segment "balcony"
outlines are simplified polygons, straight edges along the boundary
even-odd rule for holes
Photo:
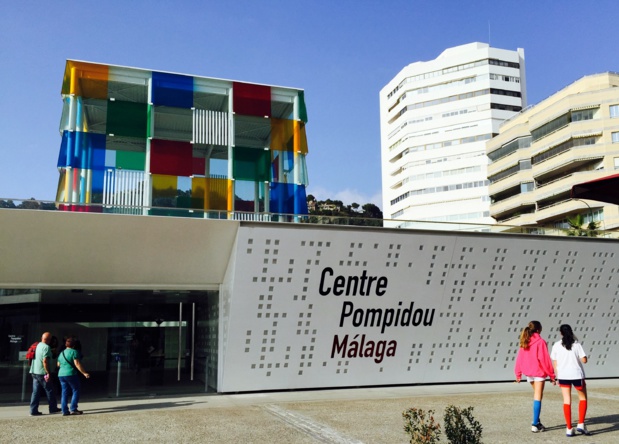
[[[533,174],[536,179],[543,181],[554,176],[560,175],[565,172],[571,171],[582,170],[586,165],[601,161],[605,157],[603,145],[596,144],[590,145],[582,145],[569,148],[553,156],[533,164]],[[535,156],[536,154],[532,156],[532,161]],[[563,142],[568,142],[568,138]],[[537,153],[544,152],[538,150]]]
[[[490,212],[492,217],[500,219],[502,215],[505,215],[512,212],[516,212],[520,209],[523,212],[527,212],[535,208],[535,202],[533,193],[524,193],[515,195],[490,205]]]
[[[536,200],[538,201],[570,191],[572,186],[579,183],[585,182],[604,176],[603,171],[587,171],[583,172],[577,172],[563,176],[549,182],[536,186],[535,195]]]
[[[582,202],[578,200],[570,199],[569,197],[565,200],[563,200],[538,210],[536,213],[537,224],[549,223],[555,220],[564,218],[567,215],[573,214],[578,212],[582,213],[588,211],[588,210]]]
[[[521,183],[526,182],[531,182],[530,170],[523,170],[517,172],[498,181],[489,185],[490,195],[495,195],[500,194],[506,190],[511,189],[509,188],[519,187]]]

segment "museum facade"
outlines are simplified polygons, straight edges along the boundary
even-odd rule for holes
[[[520,331],[532,318],[541,321],[549,343],[559,338],[558,326],[569,322],[589,353],[588,378],[616,377],[619,286],[617,260],[619,245],[615,239],[359,227],[302,223],[283,223],[34,210],[0,209],[0,301],[2,402],[23,401],[30,389],[24,351],[47,330],[58,338],[74,334],[83,345],[83,364],[93,376],[85,389],[86,395],[107,397],[211,392],[226,393],[274,390],[511,380]]]

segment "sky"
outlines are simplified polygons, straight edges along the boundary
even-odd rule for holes
[[[24,2],[2,1],[0,12],[0,198],[54,200],[58,182],[57,157],[60,146],[61,86],[66,59],[71,59],[304,89],[309,120],[306,128],[309,148],[307,163],[310,183],[306,191],[320,200],[333,199],[349,203],[381,205],[379,91],[407,64],[434,59],[446,48],[477,41],[510,51],[524,47],[528,104],[535,104],[585,75],[608,71],[619,72],[619,0],[574,1],[434,0],[305,0],[143,1],[32,1]]]

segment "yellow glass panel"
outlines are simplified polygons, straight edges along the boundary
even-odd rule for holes
[[[204,208],[207,210],[218,210],[229,211],[229,203],[231,200],[229,197],[229,187],[231,190],[231,181],[226,179],[212,178],[204,178],[206,187],[205,194],[205,203]]]
[[[68,185],[67,179],[66,175],[67,171],[66,169],[60,169],[60,176],[57,191],[56,198],[56,202],[66,202],[66,200],[68,193],[67,189]]]
[[[204,209],[206,208],[205,204],[206,190],[206,178],[202,177],[195,177],[191,179],[192,187],[191,195],[192,199],[192,203],[196,203],[200,200],[202,205],[199,206],[199,208]],[[198,208],[197,204],[192,208]]]
[[[293,140],[295,133],[294,124],[294,120],[271,118],[271,142],[270,147],[272,150],[285,151],[292,151],[294,148],[294,144]]]
[[[152,177],[152,182],[153,198],[172,198],[176,197],[177,193],[177,188],[178,180],[177,176],[159,175],[154,174]]]

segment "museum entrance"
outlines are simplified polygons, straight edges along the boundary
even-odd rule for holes
[[[218,291],[143,291],[42,290],[35,307],[28,303],[26,307],[34,319],[20,329],[24,332],[20,346],[24,351],[33,341],[40,340],[41,332],[50,331],[57,341],[53,348],[56,355],[62,350],[65,337],[72,336],[78,339],[83,356],[82,364],[91,375],[89,380],[82,380],[82,399],[107,397],[152,396],[194,393],[216,392],[217,383]],[[28,401],[31,391],[30,376],[19,378],[16,372],[15,383],[20,385],[20,390],[15,390],[13,401],[23,401],[24,392]],[[14,357],[16,367],[27,369],[21,352]]]

